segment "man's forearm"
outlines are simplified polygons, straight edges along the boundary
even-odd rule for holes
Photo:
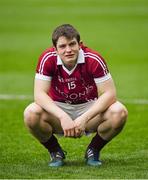
[[[35,98],[35,102],[41,106],[44,110],[56,117],[60,120],[61,120],[63,119],[65,115],[67,115],[62,109],[58,107],[50,97],[44,92],[40,93],[38,94],[40,95],[35,95],[34,100]]]
[[[109,92],[105,92],[107,93],[102,94],[94,104],[91,108],[82,115],[87,123],[90,119],[91,119],[95,117],[96,115],[101,113],[105,111],[108,107],[116,101],[116,96],[113,94]]]

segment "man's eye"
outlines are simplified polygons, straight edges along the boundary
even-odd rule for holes
[[[65,45],[60,45],[59,48],[63,49],[64,47],[65,49]]]
[[[77,42],[74,42],[70,43],[70,46],[74,46],[76,43]]]

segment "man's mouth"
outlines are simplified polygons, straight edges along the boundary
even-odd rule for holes
[[[74,56],[74,54],[70,54],[68,55],[64,55],[69,58],[70,58]]]

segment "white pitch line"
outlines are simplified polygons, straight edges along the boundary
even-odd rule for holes
[[[121,102],[129,104],[135,104],[148,105],[148,99],[122,99]]]
[[[7,94],[0,94],[0,100],[32,100],[33,98],[33,96],[29,95],[21,95]]]
[[[33,95],[22,95],[8,94],[0,94],[0,100],[33,100]],[[121,99],[120,98],[121,102],[129,104],[136,104],[147,105],[148,103],[148,99],[129,99],[125,98],[127,99]]]

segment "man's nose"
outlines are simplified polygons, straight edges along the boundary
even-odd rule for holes
[[[71,47],[70,46],[66,46],[66,52],[70,52],[71,51]]]

